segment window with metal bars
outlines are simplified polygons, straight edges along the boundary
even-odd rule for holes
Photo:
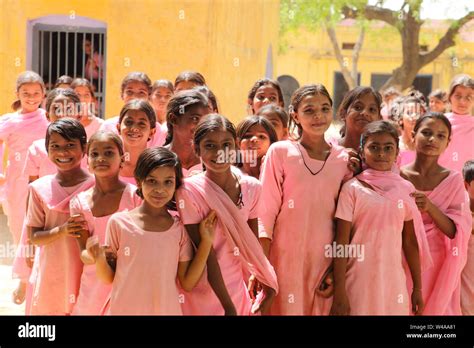
[[[43,24],[35,24],[33,27],[33,39],[32,62],[33,70],[37,71],[43,78],[48,91],[52,89],[58,77],[65,75],[71,76],[72,78],[81,77],[88,79],[94,87],[95,96],[98,102],[97,116],[104,118],[105,112],[105,99],[106,51],[106,29],[96,28],[77,27]]]

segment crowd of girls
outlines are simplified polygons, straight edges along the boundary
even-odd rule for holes
[[[346,93],[335,114],[341,126],[339,136],[328,132],[334,125],[334,102],[323,84],[307,84],[295,90],[286,109],[279,82],[266,78],[257,80],[250,89],[247,100],[248,115],[236,125],[219,112],[219,101],[201,74],[188,70],[178,75],[174,83],[161,79],[153,83],[144,72],[131,72],[122,80],[120,95],[124,103],[118,115],[104,120],[98,116],[94,87],[87,79],[62,76],[47,96],[42,77],[28,70],[18,77],[13,112],[0,117],[0,145],[8,150],[8,164],[0,179],[4,192],[3,206],[17,251],[13,266],[13,277],[19,281],[12,298],[16,304],[25,303],[25,315],[474,315],[474,247],[473,230],[474,198],[474,80],[469,75],[457,75],[446,93],[436,89],[427,98],[415,89],[404,95],[392,88],[381,94],[370,87],[357,87]]]

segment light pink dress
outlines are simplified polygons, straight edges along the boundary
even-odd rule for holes
[[[280,291],[271,308],[272,315],[329,315],[332,299],[324,299],[316,294],[325,273],[331,265],[331,259],[325,256],[325,247],[334,241],[334,216],[337,198],[343,181],[353,176],[347,167],[348,155],[343,147],[333,145],[329,156],[325,162],[310,158],[305,148],[298,143],[287,140],[272,144],[267,153],[261,174],[262,190],[260,220],[260,238],[268,238],[272,240],[270,251],[270,262],[276,268]],[[313,176],[306,167],[304,163],[315,173],[321,170],[318,174]]]
[[[147,146],[148,148],[157,146],[159,147],[164,145],[166,139],[167,133],[167,128],[163,128],[161,124],[157,122],[156,125],[156,130],[151,140],[148,141]],[[112,131],[118,134],[117,125],[119,120],[119,116],[115,116],[104,121],[100,127],[100,130]]]
[[[456,226],[456,233],[454,239],[450,239],[440,231],[430,216],[426,213],[422,213],[423,220],[433,262],[433,267],[422,274],[423,296],[425,303],[424,315],[461,315],[460,294],[461,273],[466,263],[469,239],[471,235],[472,221],[467,193],[464,187],[462,175],[455,171],[451,171],[449,175],[432,191],[425,193],[432,203],[453,221]]]
[[[91,123],[87,126],[86,125],[85,130],[87,135],[87,139],[88,139],[96,132],[100,129],[102,125],[105,121],[102,119],[98,117],[94,116]]]
[[[471,212],[473,220],[472,232],[471,236],[469,239],[468,254],[466,266],[464,267],[461,278],[461,307],[463,315],[474,315],[474,238],[472,234],[474,234],[474,213]]]
[[[4,207],[8,220],[9,227],[15,244],[19,243],[27,203],[26,200],[28,189],[28,178],[22,174],[26,159],[28,147],[37,139],[44,138],[48,124],[43,108],[31,113],[23,114],[17,112],[4,115],[0,119],[0,139],[5,143],[8,148],[8,160],[6,172],[5,194],[6,196]]]
[[[32,273],[36,275],[31,310],[32,315],[63,315],[71,313],[77,298],[83,265],[80,259],[77,241],[71,237],[63,237],[45,245],[41,245],[37,250]],[[30,184],[28,210],[26,220],[27,225],[33,227],[40,227],[47,231],[64,223],[70,218],[69,207],[69,202],[72,197],[94,185],[94,176],[84,182],[72,187],[63,187],[59,185],[55,175],[47,175]]]
[[[462,115],[451,113],[447,113],[446,116],[452,124],[452,131],[451,140],[447,148],[439,158],[439,164],[442,166],[452,170],[455,170],[461,173],[464,163],[468,160],[474,160],[474,117],[470,115]]]
[[[96,267],[93,263],[92,265],[84,265],[80,283],[80,288],[78,297],[72,313],[74,315],[100,315],[102,310],[110,296],[112,285],[104,283],[97,278],[96,273]],[[90,236],[98,236],[100,245],[104,245],[107,223],[112,215],[97,217],[93,216],[89,203],[92,198],[93,188],[80,193],[70,201],[70,211],[71,215],[78,214],[83,214],[87,222],[89,230]],[[117,212],[128,211],[133,209],[141,204],[141,200],[135,193],[136,187],[128,183],[123,192]]]
[[[406,274],[403,261],[402,234],[405,221],[414,220],[414,214],[418,214],[418,220],[421,224],[420,215],[415,205],[410,202],[411,198],[403,193],[405,184],[411,186],[414,192],[414,187],[398,175],[390,171],[384,172],[367,169],[361,174],[344,184],[340,193],[335,218],[351,222],[351,230],[352,238],[348,244],[349,248],[353,248],[354,257],[348,257],[346,276],[346,290],[351,310],[350,315],[410,315],[410,303],[411,287],[409,292],[407,288],[407,277],[411,277],[410,273]],[[365,187],[361,181],[370,185],[373,189]]]
[[[204,172],[185,179],[183,186],[176,192],[176,200],[180,215],[185,225],[199,224],[212,210],[216,211],[218,219],[215,238],[213,245],[224,283],[234,305],[238,315],[251,315],[251,300],[246,287],[248,279],[245,275],[250,274],[255,274],[258,280],[279,292],[274,270],[265,256],[257,239],[248,225],[247,220],[258,218],[258,210],[261,186],[258,180],[250,176],[242,175],[239,179],[241,189],[243,206],[239,209],[223,190],[216,184],[206,177]],[[206,273],[191,293],[184,293],[183,314],[188,315],[224,315],[224,310],[207,279]]]
[[[115,275],[112,286],[112,292],[107,314],[114,315],[181,315],[180,297],[177,285],[177,277],[178,263],[192,260],[193,251],[191,242],[183,225],[178,218],[174,217],[175,221],[171,228],[162,232],[147,231],[139,228],[127,212],[113,214],[107,225],[106,242],[117,255],[117,263]]]

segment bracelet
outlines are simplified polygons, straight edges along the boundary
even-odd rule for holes
[[[412,289],[413,291],[417,290],[422,291],[422,288],[417,288],[413,287]]]

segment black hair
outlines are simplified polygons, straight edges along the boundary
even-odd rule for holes
[[[474,179],[474,160],[469,160],[464,163],[462,171],[463,177],[466,183],[467,182],[469,185]]]
[[[206,85],[206,82],[204,76],[198,72],[194,71],[182,71],[176,78],[174,84],[174,86],[175,90],[179,83],[183,82],[188,81],[195,83],[197,85],[201,86]]]
[[[181,163],[177,155],[173,152],[163,147],[152,147],[144,150],[139,157],[134,172],[135,181],[142,183],[153,170],[159,167],[170,167],[174,168],[176,177],[175,184],[175,191],[182,185],[183,179],[182,168]],[[173,199],[165,205],[171,210],[177,210],[175,197],[173,194]],[[140,198],[144,199],[141,189],[137,189],[136,193]]]
[[[232,136],[235,142],[237,137],[237,136],[235,127],[232,122],[222,115],[218,114],[208,114],[200,121],[195,130],[194,135],[194,140],[195,152],[199,151],[199,147],[200,143],[205,136],[210,132],[220,130],[229,132]]]
[[[252,112],[256,113],[255,112],[253,108],[253,100],[259,88],[263,86],[268,85],[272,86],[273,88],[277,90],[278,97],[279,101],[279,105],[283,107],[284,105],[284,100],[282,90],[280,85],[278,81],[271,79],[267,78],[263,78],[258,80],[257,80],[252,87],[248,94],[248,103],[252,108]]]
[[[416,134],[419,129],[424,121],[428,119],[436,119],[441,121],[445,124],[448,129],[448,140],[451,136],[452,130],[451,124],[448,118],[441,113],[437,112],[430,111],[426,113],[416,121],[413,131]]]
[[[55,88],[49,92],[46,98],[46,103],[45,107],[47,112],[49,113],[50,111],[51,106],[53,102],[57,97],[62,96],[74,103],[75,112],[79,115],[81,114],[81,104],[80,99],[76,92],[73,89],[69,88]]]
[[[80,122],[74,119],[70,118],[63,118],[51,123],[50,123],[47,129],[45,139],[45,143],[46,149],[49,153],[49,145],[51,134],[55,133],[59,135],[66,140],[71,141],[77,139],[80,141],[81,147],[83,151],[85,151],[87,142],[87,135],[85,129]]]
[[[219,110],[217,100],[215,94],[206,86],[197,86],[192,89],[199,91],[207,97],[211,107],[212,107],[212,112],[215,113],[219,113]]]
[[[362,152],[367,140],[371,135],[384,133],[390,135],[394,139],[397,149],[399,148],[399,137],[397,129],[393,123],[389,121],[382,120],[376,121],[370,123],[366,125],[360,139],[360,151]]]
[[[116,145],[119,152],[120,156],[124,156],[124,151],[123,142],[120,136],[116,133],[111,131],[100,130],[96,132],[89,138],[89,139],[87,143],[86,153],[89,154],[89,152],[90,148],[94,141],[96,141],[104,137],[108,138],[110,140]]]
[[[54,88],[58,88],[60,84],[66,84],[71,85],[73,78],[67,75],[62,75],[57,79],[55,83]]]
[[[208,107],[209,105],[209,101],[204,94],[194,89],[186,90],[180,91],[174,94],[170,99],[167,105],[166,116],[168,132],[164,146],[165,146],[171,143],[173,139],[173,133],[174,123],[176,123],[176,119],[184,115],[191,107],[195,106]]]
[[[124,105],[120,112],[119,119],[119,123],[120,125],[127,112],[132,110],[137,111],[141,111],[145,113],[148,119],[150,124],[150,128],[152,129],[156,128],[156,115],[154,110],[152,106],[148,101],[140,99],[132,99]]]
[[[285,109],[280,106],[273,104],[269,104],[264,106],[257,112],[258,117],[259,116],[263,116],[264,112],[272,113],[276,114],[282,123],[282,124],[284,128],[288,128],[289,124],[289,116]]]
[[[297,123],[294,118],[294,113],[296,113],[303,99],[307,96],[311,96],[322,95],[328,98],[330,104],[332,107],[333,102],[328,91],[323,84],[310,84],[309,85],[305,85],[299,88],[293,93],[291,97],[290,108],[290,121],[289,119],[290,132],[296,129],[299,138],[303,135],[303,130],[301,124]]]
[[[123,95],[123,93],[128,83],[135,82],[137,82],[145,84],[147,88],[148,92],[148,94],[151,94],[152,87],[152,83],[150,79],[146,73],[140,72],[132,72],[127,74],[124,78],[121,83],[121,95]]]

